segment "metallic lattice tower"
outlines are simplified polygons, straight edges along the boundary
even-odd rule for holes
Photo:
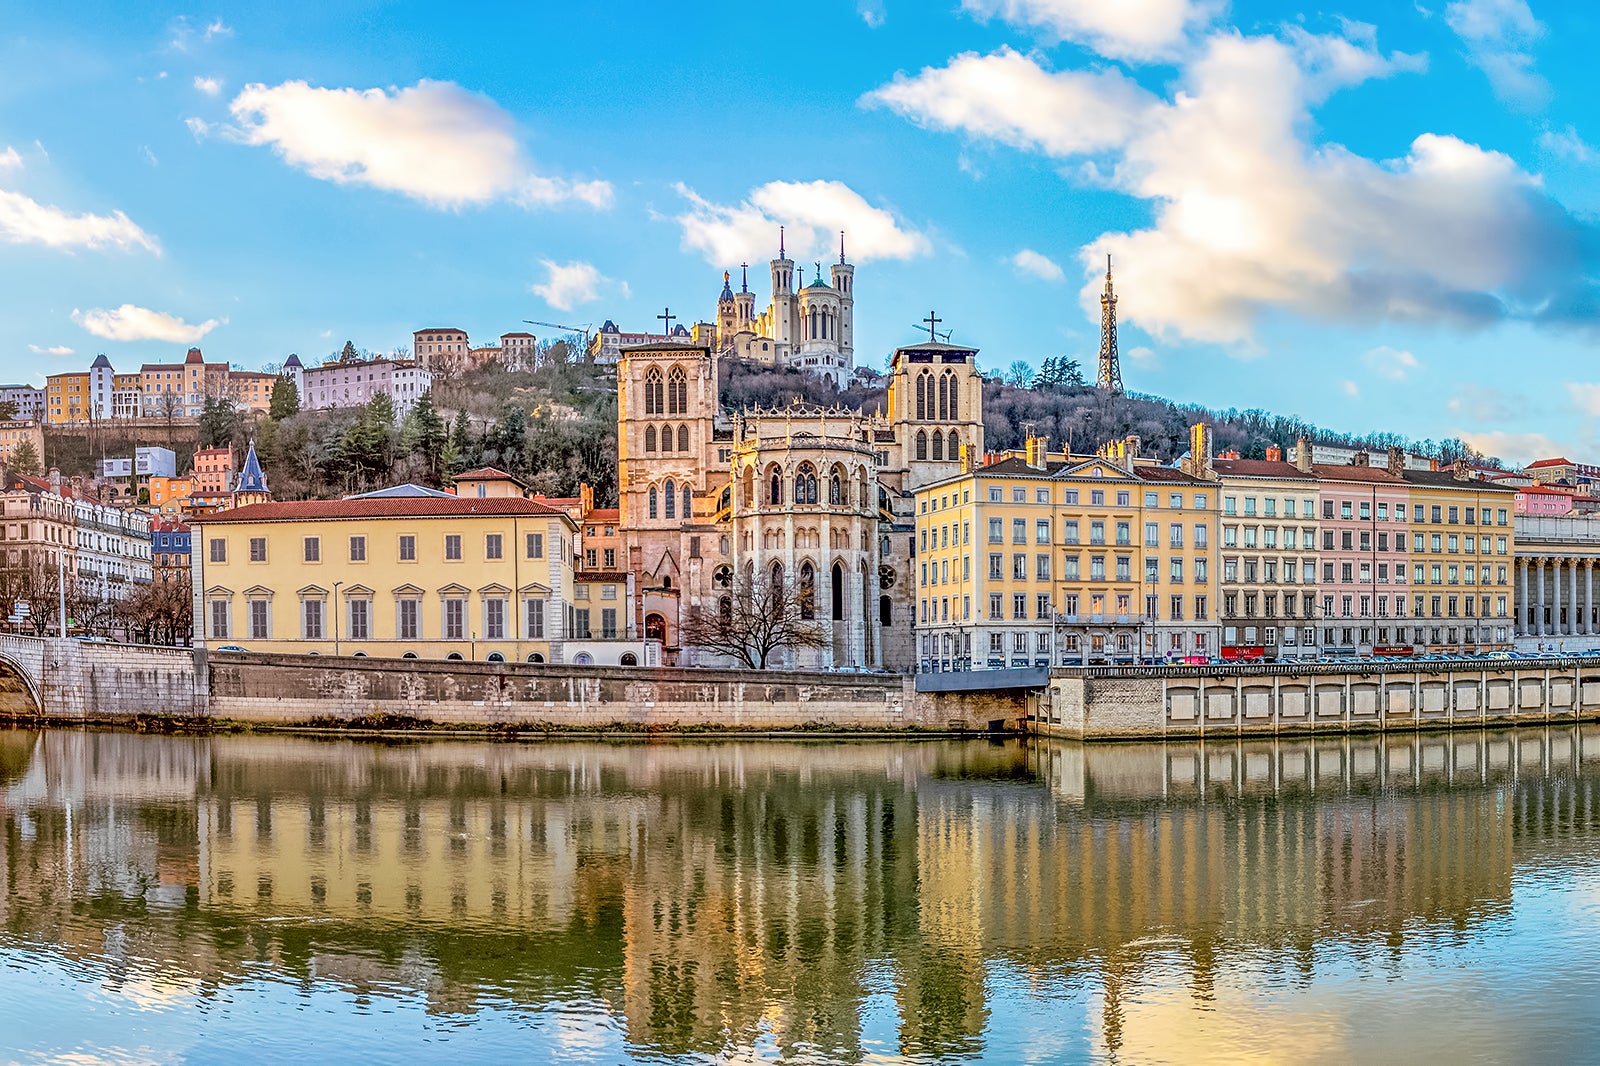
[[[1102,316],[1102,334],[1098,360],[1098,369],[1096,387],[1115,395],[1121,395],[1124,391],[1120,367],[1117,340],[1116,298],[1113,289],[1111,258],[1108,254],[1106,279],[1104,291],[1101,296]]]

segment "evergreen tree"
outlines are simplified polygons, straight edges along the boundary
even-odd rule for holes
[[[230,400],[220,397],[207,397],[199,421],[199,431],[200,443],[203,449],[230,445],[242,424],[242,415]]]
[[[42,473],[42,459],[31,440],[24,440],[17,447],[13,453],[8,467],[12,473],[34,475]]]
[[[471,446],[468,417],[465,410],[461,410],[454,421],[447,443],[443,465],[449,474],[453,475],[467,469],[471,464]]]
[[[357,350],[351,340],[347,340],[344,345],[339,354],[338,359],[339,363],[353,363],[359,361],[359,355]]]
[[[18,410],[15,401],[9,400],[0,401],[0,421],[12,421],[17,418]]]
[[[300,409],[300,399],[294,378],[289,373],[280,373],[275,382],[272,390],[268,416],[272,421],[279,421],[297,414]]]
[[[425,392],[418,400],[405,420],[401,442],[403,450],[421,458],[425,465],[426,479],[430,485],[439,485],[444,465],[443,459],[447,441],[447,431],[433,404],[431,392]]]

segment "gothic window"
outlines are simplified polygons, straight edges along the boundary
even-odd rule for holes
[[[941,373],[938,380],[938,419],[943,420],[947,419],[949,414],[947,394],[948,376]]]
[[[644,386],[646,415],[658,415],[664,413],[664,395],[662,374],[659,369],[653,368],[646,373]]]
[[[817,504],[818,496],[817,476],[814,469],[808,463],[801,466],[795,477],[794,504]]]
[[[724,564],[717,567],[713,573],[713,581],[715,586],[720,589],[727,589],[731,587],[733,579],[733,570],[731,566]]]
[[[948,391],[949,409],[948,416],[949,420],[954,421],[959,419],[958,406],[958,380],[956,374],[952,371],[948,373],[949,380]]]
[[[648,489],[648,517],[655,520],[658,516],[658,490],[653,486]]]
[[[773,562],[770,572],[770,582],[769,587],[772,594],[769,600],[776,606],[776,613],[781,616],[784,612],[784,571],[782,562]]]
[[[946,441],[947,458],[950,460],[958,460],[960,456],[958,435],[954,429],[947,434]]]
[[[648,425],[645,430],[644,443],[645,452],[652,452],[656,451],[657,445],[657,440],[656,429],[654,425]]]
[[[672,519],[676,517],[676,486],[674,481],[668,480],[665,486],[665,518]]]
[[[829,501],[830,505],[838,505],[842,503],[842,488],[840,474],[836,468],[830,477],[829,486]]]
[[[927,373],[918,374],[916,381],[916,419],[921,420],[926,419],[927,407],[926,386],[929,380]]]
[[[776,471],[771,476],[769,490],[769,504],[775,506],[781,505],[782,501],[782,496],[781,479]]]
[[[677,436],[677,450],[681,452],[685,452],[689,450],[689,431],[686,424],[682,424],[678,427]]]
[[[837,621],[842,621],[844,616],[843,610],[844,594],[844,572],[841,564],[835,563],[831,576],[831,617]]]
[[[724,488],[719,499],[718,510],[727,510],[731,505],[731,488]]]
[[[810,620],[815,617],[815,574],[811,563],[807,561],[802,564],[800,572],[799,595],[801,619]]]
[[[663,452],[669,452],[673,450],[673,434],[671,425],[665,425],[661,427],[660,438],[660,450]]]
[[[693,516],[692,507],[692,497],[690,485],[685,484],[682,489],[682,515],[685,520],[691,520]]]
[[[915,443],[915,455],[917,460],[926,460],[928,457],[928,440],[926,432],[919,430],[916,436]]]
[[[680,367],[673,367],[670,373],[668,381],[668,403],[665,413],[672,414],[687,414],[687,389],[686,372]]]
[[[937,430],[933,433],[932,440],[932,459],[936,461],[944,459],[944,439],[942,433]]]

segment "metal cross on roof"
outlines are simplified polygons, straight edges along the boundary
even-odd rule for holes
[[[678,316],[670,315],[670,307],[664,307],[663,315],[655,316],[664,322],[664,329],[663,336],[671,336],[671,324]]]
[[[937,335],[936,326],[943,320],[938,317],[935,312],[930,311],[930,313],[923,321],[929,330],[931,342],[937,342]]]

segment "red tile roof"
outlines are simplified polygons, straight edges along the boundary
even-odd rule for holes
[[[509,480],[521,483],[520,479],[500,469],[491,467],[483,467],[455,475],[455,481],[468,480]]]
[[[379,518],[440,518],[456,516],[534,516],[565,515],[561,509],[518,497],[460,498],[433,497],[381,497],[336,500],[278,501],[248,505],[209,516],[204,524]]]
[[[1576,465],[1570,460],[1564,457],[1553,458],[1540,460],[1528,464],[1525,469],[1532,469]]]
[[[1316,480],[1314,473],[1301,471],[1297,465],[1291,462],[1247,459],[1215,459],[1212,464],[1215,471],[1220,475],[1277,478],[1312,481]]]
[[[620,508],[595,508],[585,513],[584,518],[586,522],[615,522],[620,520]]]

